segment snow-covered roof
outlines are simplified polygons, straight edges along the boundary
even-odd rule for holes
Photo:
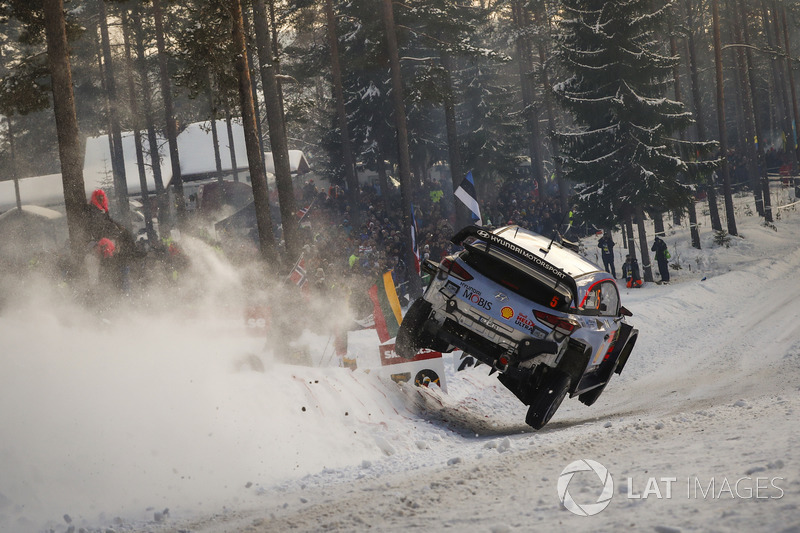
[[[195,175],[212,173],[216,171],[213,138],[210,121],[189,124],[178,136],[178,149],[181,166],[181,173],[183,177]],[[247,168],[247,156],[243,128],[240,122],[233,120],[232,126],[233,141],[236,159],[237,168],[243,170]],[[226,126],[224,121],[216,121],[215,124],[218,137],[221,165],[223,171],[232,171],[232,164],[230,154],[230,144]]]
[[[212,174],[216,171],[211,123],[207,121],[190,124],[178,135],[178,146],[182,176],[187,177]],[[83,175],[87,199],[93,190],[100,188],[110,188],[113,184],[111,157],[108,134],[86,139]],[[26,204],[34,204],[44,206],[64,205],[64,198],[61,174],[46,175],[19,179],[21,200]],[[128,194],[135,195],[142,193],[133,132],[122,132],[122,142]],[[247,172],[248,164],[242,124],[234,119],[232,123],[233,140],[238,170]],[[216,121],[222,168],[224,172],[232,170],[227,129],[224,121]],[[167,141],[163,136],[158,135],[158,141],[162,179],[165,187],[169,186],[172,176]],[[13,181],[2,181],[0,185],[0,213],[17,205]],[[309,163],[302,150],[289,150],[291,172],[300,174],[311,171]],[[148,191],[152,193],[155,188],[147,138],[143,135],[146,180]],[[274,174],[273,154],[265,152],[266,172]]]
[[[178,136],[178,148],[180,159],[182,176],[205,175],[216,171],[212,130],[210,121],[189,124]],[[232,133],[237,170],[246,172],[248,168],[248,162],[243,127],[240,121],[233,120],[232,125]],[[216,121],[215,125],[219,144],[221,165],[223,172],[229,172],[233,169],[230,154],[230,145],[226,126],[224,121]],[[302,150],[289,150],[290,168],[293,173],[304,173],[310,171],[310,166]],[[272,152],[265,152],[266,173],[275,174]]]
[[[83,174],[85,187],[88,196],[94,190],[98,188],[107,188],[113,185],[113,180],[110,147],[107,134],[99,136],[87,138],[86,143]],[[139,169],[136,156],[135,143],[133,132],[122,132],[122,143],[127,186],[129,194],[141,194],[141,189],[139,174]],[[159,135],[158,140],[162,178],[165,184],[171,179],[171,171],[166,140]],[[152,163],[149,156],[149,146],[146,135],[143,135],[145,172],[148,191],[155,191],[155,183],[152,170]]]
[[[20,198],[26,204],[35,204],[41,206],[59,205],[64,203],[64,197],[61,173],[21,179],[19,180]],[[16,195],[13,181],[0,181],[0,212],[16,207]]]
[[[56,220],[65,216],[61,213],[52,209],[35,205],[22,205],[21,208],[23,216],[27,215],[36,217],[47,220]],[[15,207],[1,214],[0,215],[0,221],[20,215],[19,211]]]

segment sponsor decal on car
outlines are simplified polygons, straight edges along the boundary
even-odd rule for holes
[[[531,318],[521,312],[517,314],[515,320],[515,324],[523,329],[524,329],[533,333],[536,329],[535,324]]]
[[[501,309],[501,315],[504,319],[509,320],[514,316],[515,312],[512,307],[506,306]]]
[[[462,282],[462,287],[463,291],[461,297],[476,306],[489,311],[492,309],[493,302],[489,301],[482,297],[481,291],[478,290]]]
[[[492,233],[479,229],[476,233],[479,237],[508,250],[527,259],[541,268],[551,273],[561,279],[566,278],[566,273],[529,251],[506,240]]]

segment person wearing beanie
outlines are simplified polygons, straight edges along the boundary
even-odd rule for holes
[[[101,188],[92,192],[90,200],[85,209],[88,235],[93,249],[100,259],[100,269],[99,276],[101,281],[119,290],[127,292],[130,266],[130,261],[135,253],[135,239],[130,231],[121,224],[110,218],[108,198],[105,192]]]

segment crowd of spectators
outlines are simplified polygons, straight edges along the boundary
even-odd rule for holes
[[[399,191],[393,190],[382,196],[375,187],[363,186],[359,192],[361,223],[355,227],[347,195],[339,187],[333,186],[326,190],[320,190],[310,180],[303,188],[302,203],[311,208],[301,222],[305,245],[303,254],[306,270],[312,283],[321,290],[328,290],[345,285],[350,292],[363,292],[385,272],[391,270],[400,297],[405,293],[409,274],[415,271],[415,266],[406,263],[402,244],[410,229],[403,225],[404,213]],[[504,184],[497,193],[495,201],[489,202],[482,214],[484,224],[491,225],[515,224],[548,236],[565,219],[557,198],[540,199],[537,188],[528,181],[521,180]],[[414,203],[414,216],[417,226],[417,242],[421,259],[430,259],[437,262],[457,249],[450,239],[459,228],[455,228],[454,200],[446,198],[439,183],[431,180],[418,187]]]

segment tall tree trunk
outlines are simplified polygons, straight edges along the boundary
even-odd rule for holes
[[[748,82],[752,100],[755,135],[755,142],[758,160],[759,172],[759,195],[762,199],[765,219],[768,223],[773,221],[769,181],[764,146],[766,141],[759,111],[759,104],[757,86],[754,69],[754,63],[750,44],[748,24],[748,5],[742,0],[740,6],[742,17],[742,32],[745,49],[745,54]]]
[[[144,116],[146,123],[148,142],[148,151],[153,175],[158,206],[158,217],[159,223],[167,223],[169,219],[169,207],[167,194],[164,187],[161,169],[161,159],[156,131],[154,114],[151,96],[152,92],[146,63],[144,37],[139,6],[135,6],[131,14],[134,32],[136,41],[135,45],[137,57],[137,68],[140,80]]]
[[[108,107],[108,118],[111,128],[109,134],[112,140],[112,154],[111,152],[115,197],[120,221],[127,227],[131,228],[131,222],[124,157],[122,142],[120,122],[117,110],[118,106],[116,84],[109,37],[105,0],[97,0],[103,59],[103,69]]]
[[[658,212],[652,214],[652,218],[654,226],[655,235],[660,236],[664,236],[666,235],[665,231],[665,227],[663,219],[663,213]]]
[[[276,73],[278,93],[279,95],[280,109],[283,111],[285,109],[284,100],[280,78],[281,71],[280,56],[280,51],[279,32],[276,20],[275,0],[269,0],[269,7],[270,31],[272,47],[272,51],[274,59],[274,66]],[[285,116],[282,119],[284,124],[286,123]]]
[[[62,0],[43,0],[43,9],[48,61],[51,77],[54,114],[56,126],[70,245],[74,262],[79,260],[84,249],[87,237],[85,214],[86,195],[83,177],[83,160],[74,100],[70,60],[69,57]]]
[[[777,67],[778,77],[778,91],[780,95],[783,106],[782,124],[786,141],[786,153],[789,159],[793,173],[798,171],[797,143],[796,134],[793,127],[791,118],[792,110],[792,106],[789,100],[786,87],[787,86],[783,60],[785,53],[782,48],[779,15],[779,8],[777,2],[773,0],[771,7],[773,29],[777,52],[777,55],[774,61]]]
[[[421,295],[421,280],[414,269],[415,258],[411,241],[411,206],[413,199],[413,185],[411,179],[409,147],[402,81],[397,40],[392,5],[392,0],[382,0],[382,6],[387,48],[390,60],[394,109],[397,134],[398,161],[401,195],[401,207],[403,215],[403,234],[405,246],[405,262],[408,270],[409,290],[410,298],[415,299]]]
[[[177,123],[173,108],[172,91],[168,69],[168,59],[166,50],[161,0],[153,0],[152,8],[155,25],[161,88],[166,125],[166,131],[169,150],[172,174],[171,184],[174,189],[178,221],[181,226],[186,222],[186,207],[177,141]]]
[[[623,240],[624,238],[628,256],[629,254],[633,260],[637,258],[635,242],[633,230],[633,221],[632,223],[633,216],[629,213],[624,216],[624,223]]]
[[[257,129],[259,144],[262,155],[262,161],[266,170],[265,148],[262,124],[261,112],[258,99],[257,77],[256,63],[254,59],[250,38],[252,34],[250,27],[249,13],[245,6],[242,10],[243,22],[243,29],[245,37],[245,41],[247,48],[247,60],[251,70],[250,74],[252,87],[251,91],[253,95],[254,103],[254,107]]]
[[[345,106],[341,67],[339,59],[339,55],[336,19],[332,0],[325,0],[325,10],[327,21],[327,34],[331,60],[331,71],[336,110],[340,134],[341,149],[350,206],[350,222],[353,228],[360,228],[361,222],[361,211],[359,197],[359,185],[356,173]]]
[[[721,167],[723,182],[724,197],[727,220],[728,234],[734,236],[738,235],[735,219],[729,171],[727,159],[727,136],[724,103],[724,94],[722,60],[722,53],[719,17],[719,0],[712,0],[712,22],[715,58],[717,122],[718,120],[720,150],[722,159]]]
[[[689,216],[691,243],[693,247],[700,249],[701,245],[699,236],[699,232],[697,224],[696,211],[694,196],[692,195],[687,204],[687,209]],[[679,63],[677,63],[673,70],[674,90],[675,100],[681,102],[683,101],[681,89]],[[678,46],[671,19],[670,20],[669,26],[670,40],[670,49],[672,56],[678,56]],[[676,226],[681,225],[680,215],[677,209],[674,215],[673,221]],[[684,148],[681,148],[681,155],[684,160],[690,159]],[[680,140],[685,140],[686,132],[682,130],[679,134]],[[663,226],[661,231],[663,232]]]
[[[800,162],[800,143],[797,142],[797,129],[800,124],[800,116],[798,109],[796,90],[791,59],[791,51],[789,39],[789,35],[787,25],[787,17],[785,5],[781,5],[781,15],[786,57],[787,75],[789,82],[791,94],[791,103],[793,115],[792,128],[793,138],[795,145],[795,151],[796,159]],[[795,178],[795,185],[800,185],[800,178]],[[800,173],[800,167],[795,171]]]
[[[10,176],[14,183],[16,207],[21,212],[22,207],[18,176],[14,134],[11,115],[6,115],[7,128],[8,148]]]
[[[548,69],[545,44],[541,41],[538,45],[539,58],[541,67],[541,80],[548,123],[548,136],[550,140],[553,162],[555,169],[555,176],[557,183],[559,194],[559,202],[562,213],[566,213],[570,210],[569,205],[569,185],[564,177],[560,160],[560,153],[557,141],[554,134],[556,130],[556,121],[553,107],[552,90],[549,81]]]
[[[452,190],[456,191],[465,177],[458,136],[455,107],[456,99],[452,80],[453,62],[452,57],[448,51],[442,51],[440,54],[443,70],[444,108],[448,150],[448,154],[451,176]],[[458,199],[454,197],[456,227],[461,228],[471,224],[471,217],[469,209]]]
[[[695,111],[695,115],[697,135],[699,141],[707,141],[707,135],[703,113],[703,109],[700,84],[699,79],[699,71],[697,61],[697,53],[694,30],[697,26],[694,17],[694,8],[692,0],[685,0],[687,16],[687,26],[689,30],[687,34],[687,46],[688,50],[692,98]],[[721,231],[722,227],[713,180],[705,186],[711,221],[712,229],[716,231]]]
[[[649,254],[649,248],[646,236],[644,213],[641,208],[637,208],[636,211],[638,233],[642,258],[641,266],[643,270],[643,280],[647,282],[654,282],[652,267]]]
[[[255,26],[261,76],[274,165],[285,244],[289,259],[293,263],[299,258],[302,247],[294,190],[292,181],[286,128],[283,119],[283,112],[281,108],[271,43],[268,30],[264,0],[254,0]]]
[[[236,156],[235,144],[232,125],[232,119],[229,105],[226,100],[224,106],[226,127],[228,139],[230,158],[234,182],[239,182],[238,171],[238,166]]]
[[[228,0],[228,8],[230,12],[232,21],[232,34],[241,107],[241,113],[254,199],[256,217],[261,255],[270,265],[277,266],[277,256],[271,220],[268,189],[265,170],[263,164],[263,157],[258,140],[252,86],[250,78],[250,70],[247,60],[246,43],[243,28],[242,8],[239,0]]]
[[[540,197],[545,195],[544,169],[538,120],[538,110],[534,100],[533,80],[530,72],[532,67],[532,56],[530,40],[524,35],[524,30],[528,23],[528,17],[521,1],[515,0],[512,4],[513,19],[518,31],[515,44],[523,107],[523,115],[526,123],[528,149],[530,160],[531,175],[535,179],[538,186]]]
[[[680,77],[680,63],[678,60],[673,67],[673,80],[675,100],[682,103]],[[668,17],[668,28],[670,40],[670,52],[673,57],[678,57],[678,49],[677,42],[673,26],[672,18]],[[673,212],[673,224],[678,227],[681,223],[682,211],[676,208]],[[687,160],[686,151],[681,147],[681,155],[683,160]],[[682,141],[685,140],[685,133],[682,129],[679,133],[679,137]]]
[[[141,194],[143,214],[145,219],[145,228],[149,243],[155,243],[157,238],[152,219],[152,213],[148,189],[145,166],[141,131],[142,127],[136,95],[136,91],[129,33],[129,24],[127,10],[122,10],[122,28],[124,48],[125,52],[130,111],[134,122],[133,131]]]
[[[744,46],[737,46],[735,50],[737,81],[741,97],[743,118],[746,132],[745,139],[745,146],[747,158],[747,166],[748,180],[753,191],[758,214],[763,217],[765,215],[763,201],[760,188],[759,169],[759,159],[756,146],[758,137],[755,126],[755,112],[751,93],[749,86],[747,62],[745,54]],[[741,15],[735,0],[728,2],[728,10],[732,14],[733,32],[736,41],[743,44],[742,22]]]
[[[772,99],[771,104],[769,107],[770,111],[771,124],[770,131],[781,130],[785,137],[786,132],[784,131],[785,123],[784,118],[788,112],[784,110],[788,107],[788,103],[785,99],[785,92],[782,88],[781,79],[779,69],[779,63],[775,57],[772,57],[769,62],[771,69],[771,80],[770,95]],[[766,0],[762,0],[760,4],[761,16],[761,20],[763,28],[763,33],[767,40],[767,47],[771,50],[775,50],[778,37],[773,34],[773,26],[770,21],[769,10]],[[786,137],[788,143],[788,137]]]
[[[218,183],[223,184],[223,175],[221,159],[221,149],[219,141],[219,135],[217,129],[217,107],[214,100],[213,80],[209,75],[209,82],[207,94],[209,100],[212,140],[214,152],[215,166],[216,176]]]

